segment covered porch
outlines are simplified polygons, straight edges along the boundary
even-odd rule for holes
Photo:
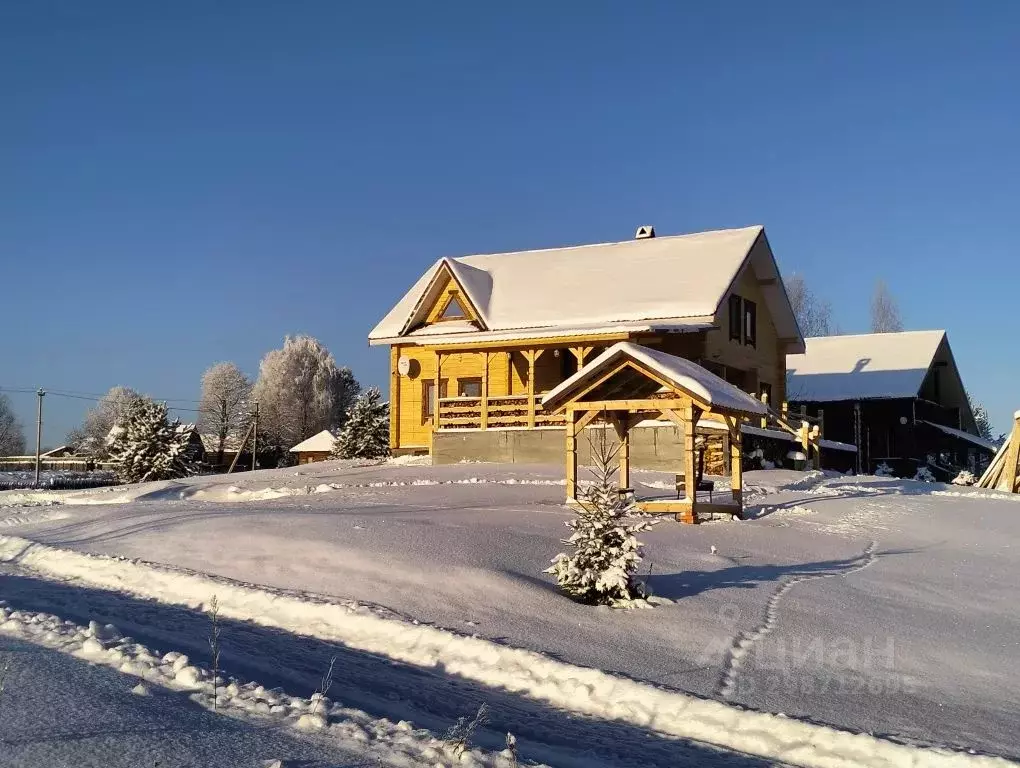
[[[673,514],[680,522],[697,523],[699,514],[721,513],[742,516],[742,423],[744,419],[762,417],[768,412],[765,404],[689,360],[628,342],[621,342],[610,348],[542,398],[543,410],[564,414],[565,427],[566,495],[568,503],[578,503],[578,437],[584,429],[598,420],[614,430],[618,442],[619,486],[622,493],[631,493],[630,432],[637,424],[646,419],[666,419],[676,424],[684,437],[682,460],[678,469],[683,479],[682,497],[678,499],[635,499],[637,506],[644,512]],[[731,455],[731,498],[726,502],[700,501],[697,492],[698,466],[695,433],[701,419],[719,421],[728,432]]]

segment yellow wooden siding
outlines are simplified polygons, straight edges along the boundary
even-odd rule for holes
[[[731,292],[724,300],[715,319],[718,330],[707,331],[705,345],[705,359],[748,372],[750,377],[745,389],[757,389],[757,384],[765,382],[771,385],[775,401],[785,388],[785,353],[781,354],[777,334],[760,287],[752,268],[748,265],[735,283]],[[729,296],[733,293],[756,303],[756,343],[753,347],[729,338]]]
[[[455,319],[465,319],[473,321],[477,320],[469,300],[460,289],[457,283],[447,274],[441,279],[444,281],[437,299],[430,310],[426,320],[426,324],[431,324],[443,321],[442,316],[451,300],[455,298],[464,312],[464,317]]]
[[[774,402],[780,402],[785,393],[785,353],[780,344],[753,271],[747,270],[737,281],[734,291],[757,304],[757,345],[753,347],[728,341],[728,303],[724,302],[718,318],[719,330],[687,334],[665,334],[654,337],[644,336],[634,341],[692,360],[704,359],[735,368],[752,371],[757,378],[772,385]],[[424,382],[435,382],[437,349],[417,346],[401,346],[391,356],[391,403],[397,403],[391,422],[397,434],[391,437],[391,445],[396,448],[424,447],[431,445],[432,421],[424,419]],[[528,361],[521,349],[545,348],[535,364],[535,393],[540,394],[553,388],[563,379],[563,357],[572,354],[567,347],[590,347],[585,362],[590,362],[612,343],[602,338],[575,338],[568,343],[558,340],[555,347],[521,341],[517,349],[496,348],[488,350],[487,393],[489,397],[526,394],[528,390]],[[484,351],[476,349],[439,350],[442,359],[441,376],[447,398],[457,396],[459,381],[483,378]],[[399,376],[395,369],[400,356],[413,360],[411,376]],[[442,306],[444,298],[435,305]]]
[[[400,355],[412,361],[412,376],[400,376],[399,393],[398,436],[397,447],[403,448],[425,446],[429,444],[432,426],[423,422],[424,410],[422,401],[424,381],[435,381],[435,352],[429,349],[411,346],[400,348]]]

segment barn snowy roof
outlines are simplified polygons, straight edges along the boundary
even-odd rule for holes
[[[917,396],[945,335],[943,330],[890,333],[805,338],[806,353],[787,355],[787,398],[792,401],[822,402],[894,398],[912,398]]]
[[[611,334],[619,325],[658,321],[689,329],[710,326],[731,285],[748,262],[762,282],[762,289],[780,336],[800,340],[800,334],[762,226],[541,250],[440,259],[431,266],[369,334],[370,342],[378,344],[420,338],[422,308],[445,264],[478,315],[478,327],[466,322],[443,336],[514,331],[517,338],[530,337],[539,332],[567,331],[593,326]]]
[[[630,342],[620,342],[612,346],[544,396],[542,400],[542,406],[556,408],[562,405],[572,393],[588,382],[592,381],[624,360],[629,359],[650,370],[664,381],[690,394],[702,403],[711,407],[747,414],[766,414],[766,405],[692,361]]]
[[[292,447],[289,452],[331,452],[335,443],[335,439],[332,433],[328,430],[323,430]]]

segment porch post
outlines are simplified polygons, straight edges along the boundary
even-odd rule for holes
[[[535,364],[537,360],[543,353],[545,349],[532,349],[523,351],[528,361],[528,381],[527,385],[528,403],[528,427],[533,429],[536,425],[535,381]]]
[[[619,489],[630,489],[630,475],[629,414],[625,413],[626,414],[614,416],[613,423],[618,438],[620,442],[619,459]]]
[[[441,363],[442,357],[441,352],[437,350],[436,353],[435,365],[434,396],[435,400],[433,410],[433,429],[438,431],[440,422],[440,404],[441,390],[440,386],[441,378]]]
[[[535,350],[528,350],[525,352],[528,363],[528,381],[527,385],[528,405],[528,428],[534,428],[536,424],[536,415],[534,398],[535,392],[534,378],[535,366]]]
[[[576,500],[577,455],[576,448],[576,411],[568,409],[565,415],[566,447],[566,494],[568,502]]]
[[[489,379],[488,375],[489,369],[489,358],[490,354],[487,350],[482,353],[482,362],[483,362],[481,380],[480,426],[482,430],[487,429],[488,413]]]

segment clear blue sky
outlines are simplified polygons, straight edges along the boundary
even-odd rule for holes
[[[1020,212],[1020,2],[705,3],[661,2],[367,3],[317,2],[2,2],[0,8],[0,306],[4,330],[0,351],[0,385],[100,392],[120,383],[163,398],[197,398],[200,374],[209,364],[228,358],[254,375],[260,357],[290,332],[316,335],[366,385],[386,382],[386,351],[368,348],[365,334],[426,266],[439,256],[624,239],[645,222],[666,234],[763,222],[784,272],[801,271],[833,306],[844,331],[866,331],[868,299],[877,276],[888,280],[909,328],[947,328],[968,388],[987,404],[1000,430],[1020,403],[1016,339],[1020,254],[1014,234]],[[47,398],[46,442],[58,443],[89,402]],[[26,426],[35,418],[32,396],[12,395]]]

